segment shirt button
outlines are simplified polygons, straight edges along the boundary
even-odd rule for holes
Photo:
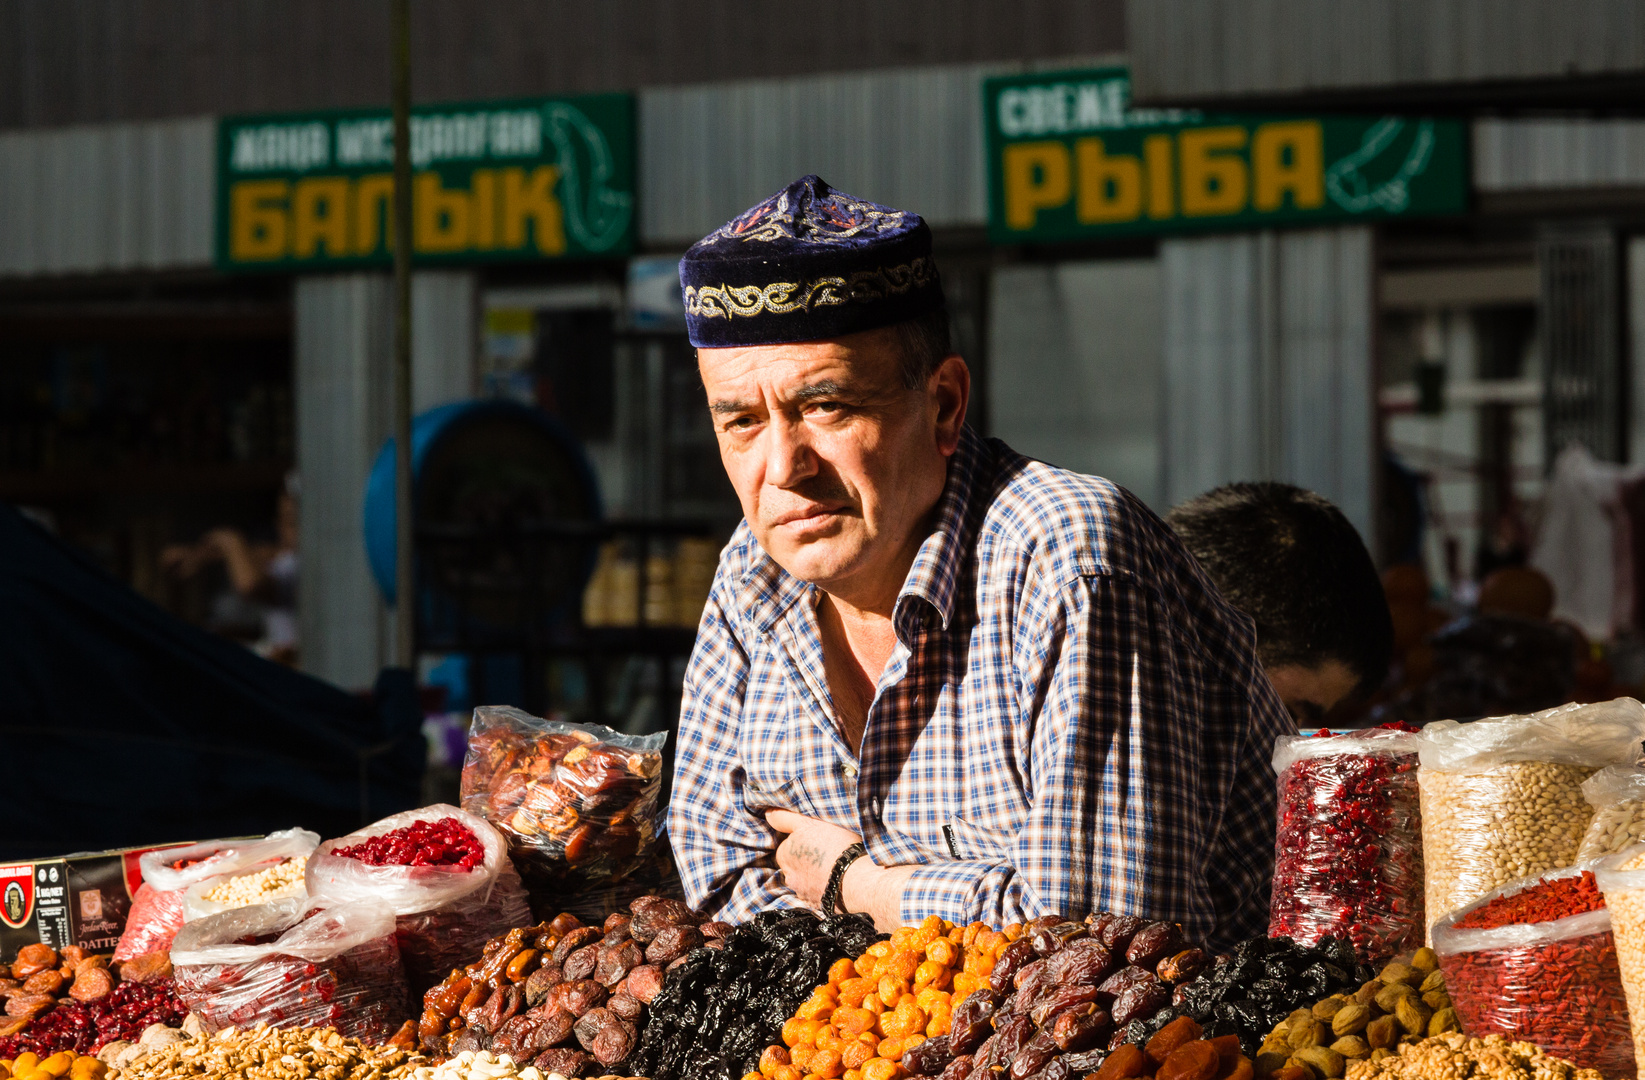
[[[842,766],[842,772],[846,777],[854,779],[858,776],[858,768],[847,763]]]

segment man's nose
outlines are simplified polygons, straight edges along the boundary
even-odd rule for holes
[[[766,470],[766,482],[772,486],[785,489],[790,488],[814,475],[817,471],[816,458],[805,437],[804,425],[778,415],[767,429],[768,440]]]

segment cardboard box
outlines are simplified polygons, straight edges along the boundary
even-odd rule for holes
[[[11,962],[21,947],[41,942],[57,949],[74,943],[89,953],[113,953],[124,928],[135,894],[142,881],[139,859],[145,852],[187,845],[172,844],[149,847],[74,854],[61,857],[0,865],[0,962]]]

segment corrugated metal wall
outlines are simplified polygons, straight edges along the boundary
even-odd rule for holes
[[[1368,541],[1372,534],[1373,462],[1371,337],[1372,241],[1369,228],[1357,227],[1167,240],[1160,245],[1165,324],[1163,474],[1165,502],[1171,505],[1233,480],[1279,479],[1314,490],[1335,501]]]
[[[214,229],[215,125],[209,117],[187,120],[78,127],[47,131],[0,134],[0,276],[108,272],[203,266],[211,264]]]
[[[935,226],[980,225],[986,221],[986,182],[982,142],[981,79],[999,66],[968,65],[642,90],[639,96],[640,230],[646,244],[688,244],[795,178],[812,171],[843,190],[879,202],[916,209]]]
[[[1475,188],[1481,192],[1645,185],[1645,121],[1564,119],[1536,120],[1485,120],[1473,124],[1473,172]]]
[[[1645,7],[1636,0],[1337,0],[1127,0],[1127,34],[1135,96],[1140,101],[1201,100],[1226,96],[1256,96],[1447,82],[1472,83],[1639,72],[1645,65]]]

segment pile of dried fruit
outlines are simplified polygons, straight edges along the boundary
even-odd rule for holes
[[[881,937],[864,915],[844,915],[821,920],[809,910],[770,910],[725,934],[722,948],[699,948],[668,972],[662,991],[653,1000],[640,1047],[628,1061],[629,1071],[656,1080],[735,1080],[759,1068],[764,1050],[779,1036],[784,1024],[840,960],[861,955]]]
[[[429,821],[417,821],[407,826],[365,839],[355,845],[333,848],[330,855],[354,859],[373,866],[448,866],[469,870],[481,865],[485,857],[484,847],[472,831],[453,817]]]
[[[1601,1080],[1602,1074],[1594,1070],[1579,1068],[1564,1060],[1544,1054],[1537,1046],[1526,1042],[1512,1042],[1500,1035],[1472,1038],[1453,1032],[1401,1046],[1396,1054],[1374,1061],[1356,1063],[1347,1074],[1347,1080],[1459,1080],[1472,1076],[1500,1080]]]
[[[0,1059],[0,1080],[85,1080],[102,1080],[108,1071],[105,1063],[94,1057],[82,1056],[71,1050],[63,1050],[43,1058],[32,1052],[21,1053],[12,1059]]]
[[[1351,994],[1334,994],[1297,1011],[1275,1026],[1262,1045],[1254,1061],[1258,1077],[1278,1076],[1286,1080],[1315,1080],[1341,1077],[1357,1062],[1383,1060],[1400,1047],[1428,1037],[1458,1030],[1458,1022],[1432,949],[1417,949],[1409,964],[1389,963],[1379,974]]]
[[[953,1009],[973,991],[986,986],[1000,952],[1021,935],[1020,925],[996,932],[980,922],[961,927],[932,916],[919,926],[899,928],[888,941],[876,942],[855,960],[843,959],[830,966],[827,984],[818,987],[781,1030],[785,1045],[772,1045],[761,1055],[759,1072],[750,1072],[743,1080],[801,1080],[805,1075],[852,1080],[888,1080],[900,1070],[919,1075],[937,1075],[953,1060],[949,1048]]]
[[[1356,962],[1354,950],[1347,942],[1327,936],[1312,948],[1304,948],[1287,938],[1254,938],[1238,944],[1227,959],[1220,958],[1211,970],[1174,990],[1170,1006],[1142,1026],[1142,1031],[1185,1014],[1206,1025],[1214,1036],[1238,1034],[1243,1052],[1254,1058],[1264,1037],[1299,1006],[1371,981],[1375,971]],[[1127,1034],[1130,1042],[1144,1041],[1146,1034]]]
[[[247,1031],[228,1029],[211,1036],[202,1035],[173,1043],[143,1057],[126,1068],[110,1074],[108,1080],[260,1080],[406,1080],[425,1059],[396,1046],[374,1046],[338,1035],[330,1029],[258,1027]]]
[[[101,956],[86,956],[78,946],[67,946],[60,953],[44,945],[23,946],[10,969],[10,978],[0,979],[0,998],[5,1000],[6,1019],[0,1021],[0,1059],[28,1052],[48,1055],[62,1049],[91,1054],[113,1040],[134,1039],[151,1023],[176,1023],[187,1013],[176,997],[169,961],[164,953],[139,958],[122,966],[120,982]]]
[[[480,960],[453,974],[424,995],[424,1009],[418,1030],[421,1047],[440,1057],[487,1049],[565,1076],[581,1076],[596,1064],[608,1068],[626,1059],[637,1043],[646,1005],[662,988],[665,968],[695,948],[730,933],[726,924],[707,924],[680,901],[652,896],[635,899],[630,914],[614,913],[600,928],[586,927],[568,913],[536,926],[516,929],[487,943]]]
[[[1190,1017],[1178,1017],[1167,1024],[1142,1047],[1127,1043],[1110,1054],[1088,1080],[1127,1080],[1150,1076],[1157,1080],[1253,1080],[1252,1062],[1241,1053],[1238,1037],[1229,1035],[1206,1040],[1202,1027]]]

